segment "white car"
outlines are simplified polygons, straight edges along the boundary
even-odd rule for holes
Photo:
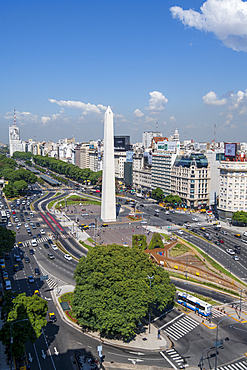
[[[12,226],[12,223],[10,222],[8,222],[7,226],[10,227]]]
[[[17,226],[21,226],[21,222],[19,222]]]
[[[243,236],[247,236],[247,232],[245,232],[247,231],[243,232]]]
[[[72,259],[72,258],[69,254],[65,254],[64,257],[66,260],[71,261]]]
[[[28,223],[25,223],[25,228],[29,227]]]
[[[141,221],[141,224],[147,224],[147,221]]]
[[[226,249],[226,252],[231,255],[235,255],[235,251],[234,253],[233,249]]]
[[[181,230],[178,231],[179,234],[183,234],[183,231]]]
[[[34,239],[31,241],[32,247],[36,247],[38,245],[36,240]]]
[[[51,248],[54,250],[58,250],[58,249],[57,245],[53,244],[52,243]],[[71,259],[72,259],[72,258],[71,257]]]
[[[196,225],[199,226],[201,226],[201,223],[198,222]]]
[[[195,222],[199,220],[196,218],[192,218],[192,221],[196,221]]]
[[[46,233],[42,228],[40,231],[40,234],[44,235]]]

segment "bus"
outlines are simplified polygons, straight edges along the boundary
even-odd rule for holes
[[[1,211],[1,221],[3,222],[7,222],[7,216],[5,211]]]
[[[192,310],[197,312],[202,315],[206,317],[212,315],[212,305],[201,300],[195,297],[184,292],[179,292],[178,295],[177,302],[184,306],[185,307],[187,307]]]

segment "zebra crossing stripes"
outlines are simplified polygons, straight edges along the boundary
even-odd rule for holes
[[[55,289],[56,288],[58,284],[56,283],[58,282],[53,279],[50,278],[46,281],[50,289]]]
[[[184,358],[181,357],[177,351],[173,348],[166,350],[165,353],[168,357],[169,356],[172,361],[176,363],[179,367],[187,367],[189,366],[184,359]]]
[[[196,321],[192,319],[188,316],[184,316],[179,320],[175,321],[172,325],[168,326],[167,327],[162,329],[170,338],[176,341],[180,339],[199,325],[199,322]]]
[[[48,239],[48,237],[47,236],[37,239],[36,240],[38,244],[44,242],[46,242]],[[27,241],[22,241],[22,247],[27,247],[31,245],[31,240]],[[19,246],[17,242],[14,246],[14,247],[18,248]]]
[[[238,362],[237,362],[227,365],[219,367],[217,368],[220,370],[247,370],[247,360],[242,361]]]
[[[228,316],[227,315],[226,313],[222,312],[221,311],[214,308],[212,308],[212,318],[220,317],[224,316]]]

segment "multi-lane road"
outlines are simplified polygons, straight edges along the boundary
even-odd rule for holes
[[[17,215],[23,214],[24,220],[16,237],[17,247],[11,252],[11,259],[6,261],[13,288],[17,293],[24,292],[28,295],[32,295],[34,290],[38,289],[42,297],[47,300],[49,307],[49,312],[56,312],[57,322],[52,324],[48,323],[42,335],[33,345],[29,343],[27,347],[27,353],[33,369],[74,369],[73,359],[74,351],[79,350],[97,356],[97,346],[101,343],[67,324],[59,315],[56,305],[53,301],[51,291],[55,291],[65,284],[75,285],[73,274],[77,263],[76,258],[68,262],[64,257],[64,253],[59,250],[53,250],[51,246],[47,249],[44,245],[52,235],[59,236],[59,241],[66,250],[77,258],[86,254],[85,249],[69,236],[66,226],[60,224],[54,215],[47,211],[46,206],[50,200],[54,200],[55,191],[50,191],[42,198],[34,201],[34,211],[32,216],[26,206],[15,207],[15,211]],[[215,348],[211,348],[215,343],[215,333],[201,325],[201,321],[196,317],[185,315],[174,309],[154,321],[156,327],[161,329],[170,338],[174,345],[170,350],[157,352],[142,351],[142,355],[135,354],[134,358],[144,366],[159,366],[163,368],[178,368],[182,365],[191,366],[197,366],[202,353],[206,348],[210,348],[205,356],[208,366],[214,367],[214,358]],[[230,327],[233,323],[232,319],[228,318],[219,327],[219,338],[223,338],[223,347],[219,348],[218,365],[226,364],[235,358],[242,363],[246,344],[245,333],[237,330],[230,331]],[[217,246],[185,232],[182,237],[189,238],[209,254],[213,256],[227,266],[228,261],[223,258],[229,258],[232,272],[240,274],[246,274],[244,258],[245,246],[241,249],[241,261],[234,261],[225,252],[225,248],[230,247],[232,242],[236,242],[234,236],[228,234],[223,236],[225,242],[223,246]],[[146,205],[142,207],[145,217],[151,224],[163,226],[172,225],[175,234],[179,229],[177,224],[187,221],[191,222],[193,215],[176,213],[168,216],[160,212],[160,217],[153,217],[157,205]],[[106,362],[130,363],[130,350],[111,347],[103,344],[103,352]],[[221,293],[211,291],[206,288],[200,288],[202,293],[222,302],[231,302],[232,298]],[[46,232],[36,239],[38,245],[34,248],[35,254],[30,256],[30,242],[42,229]],[[41,225],[35,229],[31,229],[33,236],[29,237],[26,231],[25,224],[31,222]],[[15,254],[21,255],[20,270],[14,274]],[[35,270],[38,266],[42,275],[49,275],[49,280],[40,282],[39,276],[35,276]],[[186,285],[187,290],[198,292],[198,288],[193,285]],[[215,232],[211,226],[206,226],[210,233],[216,238]],[[34,283],[28,283],[28,275],[34,275]],[[214,318],[216,323],[223,318],[219,316]],[[53,253],[54,259],[48,258],[48,253]],[[27,255],[30,260],[29,264],[24,262]],[[206,224],[203,216],[200,223]],[[22,246],[18,248],[18,242],[22,242]],[[166,220],[172,217],[172,223]],[[177,283],[183,288],[183,282]],[[195,226],[199,232],[200,226]],[[238,266],[243,269],[238,272]]]

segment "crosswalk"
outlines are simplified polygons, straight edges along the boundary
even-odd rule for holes
[[[217,368],[220,370],[247,370],[247,360],[243,360],[243,361],[236,362],[231,364],[219,367]]]
[[[51,290],[56,288],[58,286],[57,281],[51,278],[50,277],[47,281],[46,279],[47,284]]]
[[[241,309],[242,311],[247,313],[247,302],[243,301],[241,303]],[[235,302],[231,305],[233,305],[233,308],[235,308],[239,310],[240,308],[240,301],[236,302]]]
[[[180,356],[178,352],[173,348],[171,348],[163,352],[168,358],[181,368],[184,367],[188,367],[189,365],[182,356]]]
[[[176,341],[178,340],[194,329],[199,325],[199,323],[188,316],[182,316],[182,318],[177,320],[172,324],[171,325],[167,324],[168,326],[162,328],[162,329],[171,339]]]
[[[215,318],[220,317],[227,316],[227,314],[221,311],[216,309],[217,308],[212,308],[212,314],[211,318]]]
[[[48,236],[44,236],[44,237],[36,239],[36,240],[38,244],[44,242],[46,242],[49,238]],[[20,242],[22,243],[21,249],[23,247],[30,247],[31,245],[31,240],[26,240],[28,241],[24,241]],[[14,247],[17,248],[19,247],[18,243],[15,243]]]

